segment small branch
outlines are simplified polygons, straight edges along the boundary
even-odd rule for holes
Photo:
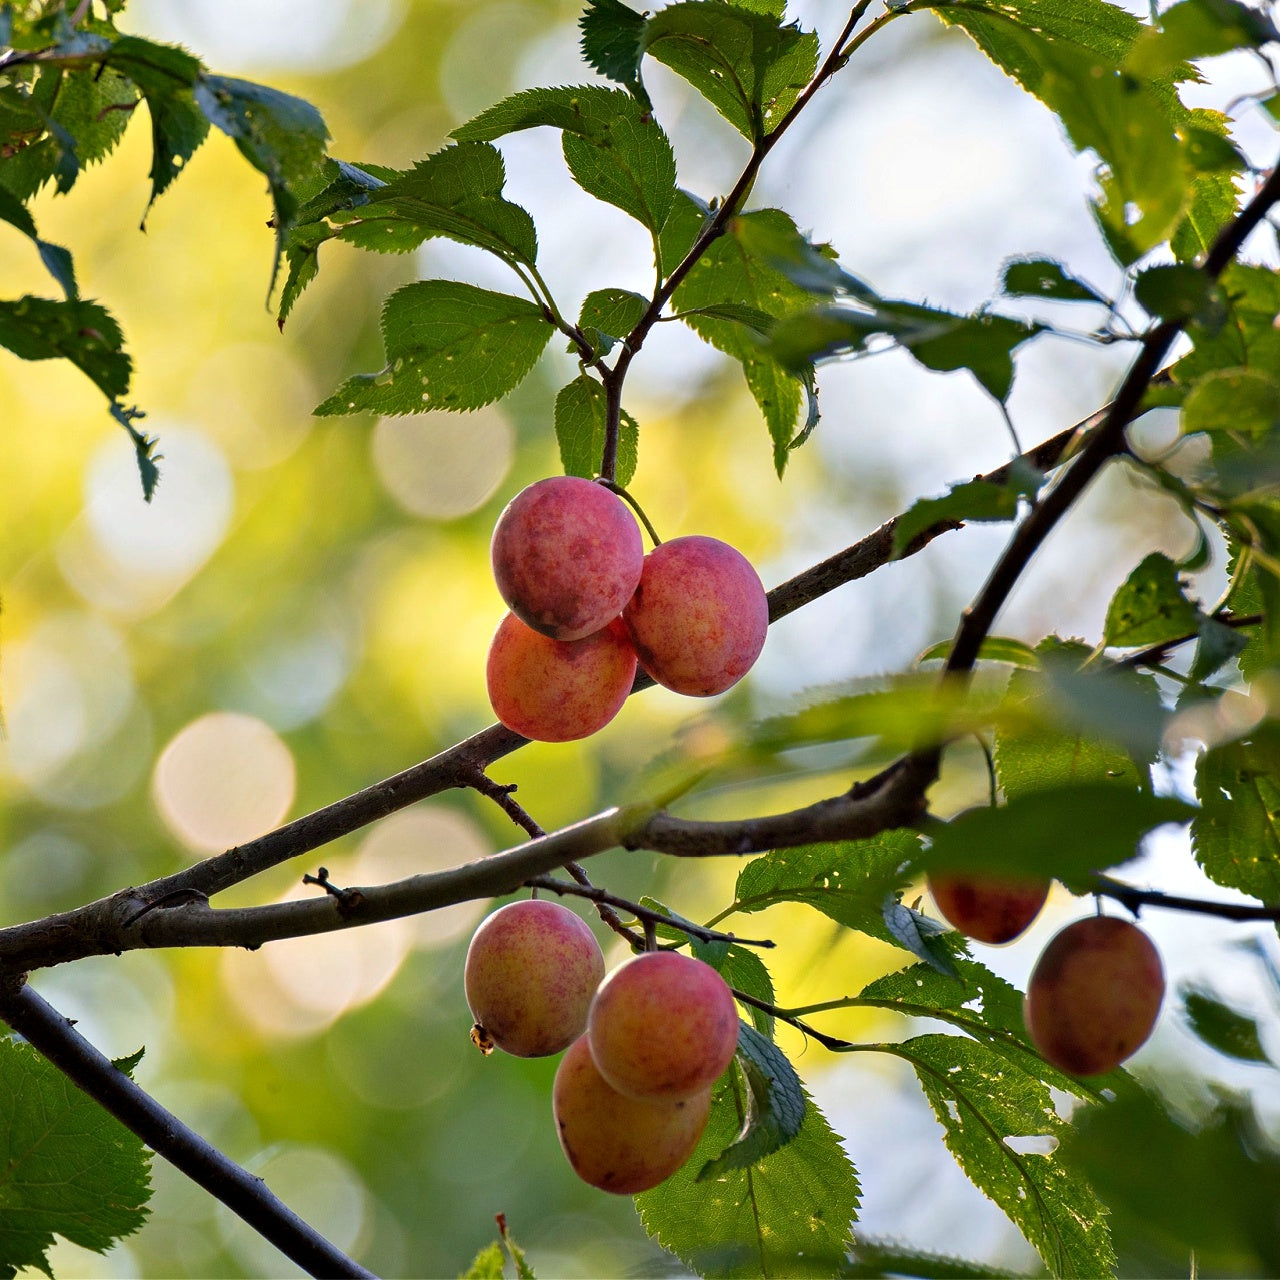
[[[71,1080],[166,1160],[228,1207],[301,1268],[316,1277],[371,1277],[375,1274],[353,1261],[294,1213],[268,1189],[263,1179],[253,1176],[178,1120],[75,1030],[72,1024],[25,983],[16,986],[0,983],[0,1016]]]
[[[1126,666],[1147,666],[1158,665],[1164,662],[1170,650],[1199,639],[1199,631],[1167,640],[1125,656],[1117,665]],[[1263,614],[1242,615],[1212,614],[1212,620],[1224,626],[1239,629],[1260,625],[1264,620]]]
[[[628,490],[611,479],[602,479],[598,482],[620,497],[631,507],[649,535],[654,548],[661,545],[662,540],[645,512],[638,502]]]
[[[1091,893],[1116,900],[1137,917],[1142,906],[1210,916],[1231,921],[1259,921],[1280,922],[1280,906],[1273,906],[1220,902],[1170,894],[1157,890],[1141,889],[1101,874],[1094,877]]]
[[[478,764],[468,785],[475,790],[495,802],[514,823],[532,837],[536,838],[545,835],[545,831],[513,797],[513,793],[518,789],[516,784],[498,784]]]
[[[610,904],[602,902],[596,902],[597,915],[611,931],[624,938],[634,947],[643,946],[643,938],[625,924]],[[565,864],[565,869],[579,885],[586,889],[596,889],[584,868],[576,860]]]
[[[795,1015],[770,1003],[735,988],[730,988],[736,1000],[758,1009],[783,1022],[794,1027],[805,1035],[829,1050],[836,1052],[846,1051],[860,1047],[856,1043],[828,1035],[818,1030]]]
[[[745,946],[772,949],[776,944],[771,940],[757,940],[740,938],[735,935],[674,918],[662,912],[615,895],[588,883],[573,884],[547,876],[533,877],[527,882],[530,886],[559,894],[582,897],[594,902],[627,911],[641,921],[671,927],[703,942],[725,942]]]

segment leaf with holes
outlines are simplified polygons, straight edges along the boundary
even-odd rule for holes
[[[1082,1176],[1054,1154],[1066,1126],[1057,1113],[1048,1086],[1013,1068],[999,1054],[974,1040],[955,1036],[927,1035],[879,1048],[910,1063],[943,1130],[946,1144],[969,1179],[1005,1212],[1036,1249],[1052,1274],[1061,1277],[1100,1277],[1114,1274],[1115,1256],[1106,1222],[1106,1211]]]
[[[539,308],[527,300],[452,281],[434,280],[413,283],[395,292],[384,306],[381,325],[388,365],[378,374],[358,375],[348,380],[314,411],[323,417],[365,411],[384,414],[417,413],[432,409],[461,410],[476,409],[505,395],[529,373],[554,330]]]
[[[1122,648],[1152,645],[1197,633],[1201,619],[1200,608],[1188,598],[1176,567],[1163,553],[1152,553],[1141,562],[1118,589],[1109,604],[1104,629],[1104,638],[1108,645]]]

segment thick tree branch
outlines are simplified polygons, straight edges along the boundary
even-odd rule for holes
[[[345,1255],[279,1200],[259,1177],[253,1176],[178,1120],[75,1030],[74,1026],[23,981],[0,982],[0,1017],[90,1096],[164,1158],[223,1203],[310,1275],[324,1277],[371,1277],[375,1275]]]

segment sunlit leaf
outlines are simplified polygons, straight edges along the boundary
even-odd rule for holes
[[[1238,49],[1258,48],[1280,38],[1280,33],[1264,10],[1231,0],[1181,0],[1159,15],[1159,28],[1146,28],[1125,59],[1125,69],[1142,76],[1157,76],[1174,71],[1184,62],[1222,54]]]
[[[1207,373],[1190,387],[1182,407],[1182,429],[1186,432],[1230,432],[1255,437],[1264,436],[1280,427],[1280,381],[1268,373],[1246,368],[1224,368]]]
[[[599,474],[606,429],[606,393],[599,381],[584,374],[562,388],[555,401],[555,429],[565,474],[590,478]],[[616,477],[617,484],[626,486],[634,475],[638,453],[638,428],[633,418],[623,410],[619,426]]]
[[[1037,297],[1056,300],[1092,302],[1109,305],[1108,300],[1089,285],[1067,272],[1059,262],[1051,259],[1017,259],[1005,263],[1002,285],[1003,291],[1008,295]]]
[[[1024,500],[1033,498],[1045,477],[1033,468],[1018,461],[1011,469],[1007,481],[1002,484],[984,480],[975,480],[957,484],[943,497],[919,500],[897,520],[894,529],[894,551],[899,557],[919,534],[941,521],[1011,521],[1017,516]]]
[[[51,1276],[47,1254],[57,1235],[95,1253],[105,1252],[116,1240],[137,1230],[145,1221],[150,1194],[149,1157],[141,1141],[23,1040],[0,1039],[0,1198],[0,1274],[13,1275],[13,1268],[36,1268]],[[117,1066],[130,1071],[138,1056]]]
[[[1187,263],[1153,265],[1139,273],[1134,284],[1134,297],[1151,315],[1159,319],[1184,322],[1194,318],[1207,325],[1221,324],[1223,317],[1222,302],[1216,285],[1202,271]]]
[[[540,308],[527,300],[452,281],[432,280],[409,284],[392,295],[384,306],[381,326],[388,364],[380,373],[353,376],[315,410],[318,415],[339,415],[364,411],[387,414],[417,413],[432,409],[465,410],[478,408],[504,395],[527,376],[553,331]]]
[[[106,309],[93,302],[76,299],[59,301],[27,296],[14,301],[0,300],[0,344],[24,360],[41,360],[60,357],[68,359],[111,399],[127,394],[130,382],[132,363],[122,346],[123,338],[117,323]]]
[[[1187,597],[1183,583],[1173,562],[1163,553],[1155,552],[1144,559],[1117,590],[1109,605],[1104,628],[1104,638],[1108,645],[1120,648],[1146,646],[1180,638],[1198,632],[1201,616],[1198,606]]]
[[[1182,993],[1183,1007],[1190,1027],[1199,1039],[1225,1056],[1245,1062],[1268,1063],[1270,1059],[1262,1044],[1256,1020],[1235,1010],[1210,993],[1193,988],[1183,988]]]

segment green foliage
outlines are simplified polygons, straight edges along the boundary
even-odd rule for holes
[[[1150,831],[1163,824],[1189,821],[1199,812],[1183,801],[1102,781],[1028,791],[1000,806],[971,809],[931,831],[931,847],[922,862],[931,870],[960,869],[1056,877],[1078,892],[1088,892],[1091,874],[1128,861],[1136,855],[1139,842]]]
[[[1117,647],[1135,647],[1157,644],[1197,633],[1200,621],[1198,606],[1187,598],[1184,586],[1172,561],[1162,553],[1152,553],[1141,562],[1116,592],[1109,605],[1104,630],[1106,644]]]
[[[1194,988],[1185,988],[1181,992],[1184,1012],[1191,1029],[1202,1041],[1225,1056],[1244,1062],[1267,1063],[1271,1060],[1262,1044],[1256,1020],[1238,1012],[1209,992]]]
[[[769,1005],[773,1005],[775,997],[773,982],[766,966],[755,950],[735,943],[701,942],[695,938],[691,940],[691,952],[699,959],[713,966],[736,992],[741,992]],[[774,1018],[772,1014],[752,1005],[745,1005],[745,1011],[758,1035],[772,1039],[774,1032]]]
[[[1053,1276],[1094,1277],[1113,1274],[1115,1259],[1103,1208],[1084,1178],[1072,1166],[1048,1153],[1065,1128],[1047,1087],[1030,1076],[1012,1069],[1004,1057],[976,1041],[950,1036],[926,1035],[878,1048],[911,1063],[944,1134],[947,1145],[968,1176],[1009,1215],[1040,1254]]]
[[[128,392],[133,363],[123,349],[123,336],[117,323],[106,309],[95,303],[74,298],[61,302],[26,295],[14,302],[0,301],[0,343],[22,359],[41,360],[60,357],[67,359],[83,372],[110,399],[115,400]]]
[[[63,1074],[23,1040],[0,1038],[0,1236],[0,1275],[11,1277],[21,1268],[35,1268],[51,1276],[47,1254],[57,1235],[99,1254],[143,1224],[150,1195],[149,1156],[139,1139],[67,1080]],[[130,1072],[139,1060],[140,1053],[117,1067]]]
[[[578,324],[600,356],[607,355],[616,343],[630,333],[648,309],[648,301],[639,295],[629,291],[615,288],[595,291],[587,295],[581,307]]]
[[[699,1181],[699,1171],[731,1142],[747,1117],[747,1105],[737,1073],[730,1071],[716,1087],[710,1119],[701,1142],[686,1165],[660,1186],[635,1198],[646,1230],[697,1273],[726,1277],[784,1274],[796,1277],[825,1277],[838,1273],[850,1243],[850,1229],[859,1205],[860,1191],[857,1175],[838,1139],[810,1097],[805,1097],[804,1119],[794,1139],[750,1168],[726,1170],[710,1180]]]
[[[590,478],[598,474],[606,431],[606,392],[598,381],[584,374],[562,388],[555,401],[555,428],[565,474]],[[620,421],[616,481],[625,487],[633,477],[637,463],[638,427],[634,419],[623,410]]]
[[[1059,262],[1049,259],[1032,258],[1009,261],[1005,266],[1002,283],[1003,292],[1013,296],[1025,296],[1064,301],[1094,302],[1109,305],[1108,300],[1093,288],[1066,271]]]
[[[984,521],[1010,521],[1016,517],[1025,500],[1033,500],[1044,480],[1042,474],[1019,460],[1010,468],[1008,479],[1002,484],[984,480],[975,480],[956,484],[944,497],[919,500],[896,521],[894,529],[894,552],[900,557],[920,534],[941,522]]]
[[[765,1036],[749,1025],[741,1023],[736,1061],[745,1085],[746,1113],[741,1130],[733,1143],[699,1170],[696,1176],[698,1183],[715,1180],[732,1170],[747,1169],[782,1148],[796,1137],[802,1126],[806,1112],[806,1097],[799,1078],[787,1057]]]
[[[314,411],[320,415],[339,415],[363,411],[385,414],[415,413],[433,409],[462,410],[478,408],[503,396],[525,379],[553,331],[538,306],[522,299],[443,279],[408,284],[390,297],[384,307],[381,326],[388,364],[380,373],[350,377]]]

